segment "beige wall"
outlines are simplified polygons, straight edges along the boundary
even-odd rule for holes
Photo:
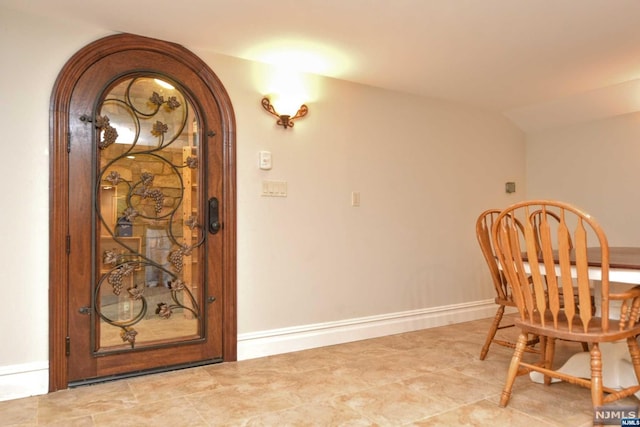
[[[0,149],[3,153],[0,177],[5,192],[0,211],[0,267],[1,271],[0,290],[4,302],[0,311],[0,335],[3,343],[0,350],[0,374],[4,373],[2,368],[11,365],[47,362],[48,358],[48,267],[49,129],[49,100],[57,74],[66,61],[76,50],[106,32],[84,29],[64,23],[50,22],[44,19],[32,18],[0,8],[0,53],[4,65],[1,72],[0,91],[4,99],[0,104]]]
[[[203,58],[218,75],[229,92],[237,118],[238,220],[238,309],[240,334],[487,300],[493,296],[474,234],[474,222],[479,212],[489,207],[504,206],[524,195],[525,149],[524,135],[500,115],[437,101],[316,76],[307,76],[317,95],[309,103],[310,114],[288,131],[276,127],[273,119],[260,108],[260,77],[271,70],[266,66],[208,52],[205,47],[187,47]],[[46,363],[48,332],[48,156],[49,100],[55,78],[66,60],[81,47],[109,32],[101,29],[91,29],[1,10],[0,15],[2,67],[0,117],[2,164],[0,180],[14,185],[5,187],[3,207],[0,212],[2,275],[0,289],[5,301],[0,312],[0,369],[31,363]],[[262,179],[287,180],[288,198],[266,198],[259,196]],[[258,167],[258,150],[271,150],[274,169],[262,172]],[[505,195],[504,182],[517,181],[520,190],[514,195]],[[350,191],[361,192],[361,208],[350,207]]]
[[[500,117],[435,101],[331,79],[317,79],[321,98],[309,104],[310,114],[289,131],[274,128],[273,119],[258,106],[261,95],[250,78],[260,65],[196,51],[218,74],[227,87],[237,113],[238,134],[239,292],[239,332],[246,332],[479,300],[491,295],[469,284],[477,281],[477,254],[473,222],[481,209],[507,203],[503,182],[510,180],[523,181],[523,146],[521,134]],[[259,197],[261,179],[287,180],[289,197],[281,199]],[[257,167],[259,149],[272,151],[273,170],[263,172]],[[361,208],[350,207],[350,195],[353,190],[361,192]],[[474,262],[461,269],[459,265],[469,259]]]
[[[532,198],[546,198],[562,200],[575,204],[594,216],[604,228],[611,246],[640,245],[640,223],[636,215],[640,208],[640,113],[635,113],[527,135],[527,195]]]

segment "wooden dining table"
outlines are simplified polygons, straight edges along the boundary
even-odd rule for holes
[[[610,282],[616,282],[632,284],[640,284],[640,247],[614,247],[609,247],[609,276]],[[593,280],[601,280],[601,250],[598,246],[597,248],[587,248],[587,260],[589,267],[589,277]],[[525,252],[522,257],[526,262],[528,258]],[[575,261],[573,252],[571,255],[571,261]]]
[[[625,340],[612,343],[601,343],[600,348],[603,360],[603,382],[605,386],[617,389],[638,384],[631,362],[626,342]],[[609,247],[609,276],[610,288],[640,285],[640,247],[614,247]],[[590,378],[591,376],[589,352],[580,352],[570,357],[557,371],[584,378]],[[587,248],[587,260],[589,267],[589,277],[594,283],[597,315],[599,309],[598,305],[600,298],[600,288],[598,284],[602,277],[602,273],[600,261],[600,248]],[[531,372],[530,377],[533,381],[543,383],[543,374],[536,372]],[[635,395],[640,399],[640,391]]]
[[[633,284],[640,284],[640,247],[609,247],[609,278],[610,282],[615,282]],[[590,267],[590,272],[589,277],[593,280],[601,280],[600,259],[600,248],[587,248],[587,260]]]

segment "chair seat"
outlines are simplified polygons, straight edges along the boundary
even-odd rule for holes
[[[553,327],[541,327],[539,323],[539,317],[532,322],[528,320],[523,320],[519,317],[514,319],[514,324],[522,330],[529,333],[571,341],[592,343],[611,342],[618,341],[633,336],[640,335],[640,325],[630,329],[620,330],[620,320],[609,319],[609,327],[607,332],[604,332],[601,326],[602,319],[598,317],[592,317],[590,321],[588,331],[584,331],[580,319],[574,319],[571,331],[569,328],[569,323],[562,312],[558,319],[558,324],[557,329],[554,325],[552,316],[548,314],[545,317],[545,323]]]
[[[495,297],[494,301],[497,305],[501,305],[511,307],[516,307],[516,305],[513,301],[513,300],[508,299],[499,297]]]

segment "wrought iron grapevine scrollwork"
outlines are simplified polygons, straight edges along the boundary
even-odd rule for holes
[[[181,163],[176,163],[171,155],[166,154],[168,148],[175,144],[183,135],[189,115],[189,103],[177,96],[165,97],[155,91],[149,94],[146,103],[141,103],[138,91],[145,78],[135,76],[124,83],[125,87],[123,96],[113,96],[111,92],[97,108],[94,122],[99,159],[95,191],[97,221],[118,247],[103,249],[103,254],[98,254],[101,272],[93,289],[93,304],[95,312],[106,324],[119,328],[122,341],[134,348],[140,332],[133,327],[148,316],[148,301],[145,293],[146,285],[135,272],[151,267],[170,277],[168,284],[170,301],[162,301],[156,304],[155,315],[162,319],[169,319],[177,309],[189,313],[198,319],[200,311],[197,299],[182,276],[184,258],[192,255],[193,250],[204,243],[205,233],[197,215],[193,214],[186,219],[180,218],[185,189],[181,171],[186,168],[197,169],[199,165],[198,156],[190,155]],[[106,184],[113,186],[125,195],[125,208],[118,212],[120,220],[133,226],[162,228],[171,242],[172,247],[164,264],[146,255],[137,247],[133,247],[122,238],[103,216],[99,205],[101,188]],[[125,319],[118,319],[104,312],[99,299],[106,293],[127,297],[138,309]],[[125,111],[133,126],[129,141],[121,141],[125,136],[119,134],[115,118],[109,116],[109,110]],[[157,182],[159,178],[153,170],[131,169],[132,156],[164,172],[163,179],[171,184]],[[181,221],[198,235],[196,241],[186,241],[174,232],[175,224]],[[166,124],[162,117],[174,117],[178,119]],[[134,282],[128,289],[123,289],[125,282]],[[126,177],[124,170],[131,171]]]

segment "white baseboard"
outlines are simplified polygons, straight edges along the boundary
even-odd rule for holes
[[[238,360],[243,360],[332,345],[412,331],[485,318],[495,316],[496,308],[494,299],[430,308],[330,322],[241,334],[238,335]]]
[[[243,360],[367,339],[485,318],[494,316],[497,307],[492,299],[469,303],[452,305],[330,322],[241,334],[238,335],[238,360]],[[31,396],[47,394],[48,390],[49,365],[48,361],[29,363],[0,367],[0,401],[16,399]]]
[[[9,400],[38,395],[42,395],[48,393],[49,369],[49,364],[47,360],[40,362],[36,362],[0,367],[0,401]]]

